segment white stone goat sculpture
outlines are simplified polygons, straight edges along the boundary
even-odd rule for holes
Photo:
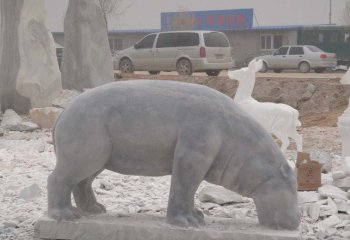
[[[239,84],[234,100],[234,102],[242,108],[246,112],[254,118],[269,132],[275,135],[282,142],[281,151],[285,153],[290,143],[289,138],[292,138],[296,143],[298,152],[302,152],[302,136],[298,134],[297,127],[302,125],[298,118],[300,113],[295,109],[285,104],[266,102],[257,102],[252,96],[253,89],[254,89],[256,73],[262,69],[263,65],[262,60],[252,60],[247,67],[237,70],[229,71],[228,75],[230,79],[238,80]]]

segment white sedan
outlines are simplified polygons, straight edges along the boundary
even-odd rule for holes
[[[337,58],[335,53],[329,53],[325,52],[318,48],[314,46],[308,45],[295,45],[291,46],[283,46],[273,53],[273,55],[260,56],[255,59],[263,59],[263,69],[259,72],[267,72],[270,68],[275,72],[281,72],[285,69],[299,69],[301,73],[306,73],[313,69],[314,69],[316,73],[320,73],[324,72],[328,68],[335,68],[337,64]]]

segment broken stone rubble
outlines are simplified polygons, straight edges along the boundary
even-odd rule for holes
[[[221,205],[231,203],[237,203],[244,202],[244,200],[242,196],[238,194],[228,190],[222,187],[216,186],[207,186],[198,193],[198,197],[201,202],[210,202],[215,203]]]
[[[7,109],[9,110],[6,110],[3,116],[3,120],[1,122],[1,128],[12,131],[33,131],[39,128],[40,127],[36,124],[31,122],[25,121],[13,110],[11,109]]]

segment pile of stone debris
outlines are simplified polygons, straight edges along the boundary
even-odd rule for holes
[[[64,108],[68,105],[71,100],[80,94],[79,92],[67,90],[63,90],[60,94],[52,103],[52,107],[38,108],[34,108],[29,111],[29,116],[25,116],[21,117],[15,111],[11,109],[7,109],[3,115],[0,110],[0,136],[3,136],[6,131],[21,131],[19,132],[33,131],[40,128],[52,128],[53,124]]]
[[[304,239],[350,239],[350,173],[347,169],[342,158],[340,156],[323,154],[323,159],[322,163],[324,163],[322,178],[322,186],[317,191],[303,192],[298,192],[299,200],[299,204],[301,208],[303,216],[303,222],[301,229]],[[326,162],[324,159],[329,159]]]

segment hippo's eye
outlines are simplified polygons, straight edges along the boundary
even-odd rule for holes
[[[290,165],[284,164],[286,165],[282,165],[280,169],[280,171],[283,177],[285,178],[289,178],[291,175],[291,171],[292,171],[290,167],[288,166]]]

